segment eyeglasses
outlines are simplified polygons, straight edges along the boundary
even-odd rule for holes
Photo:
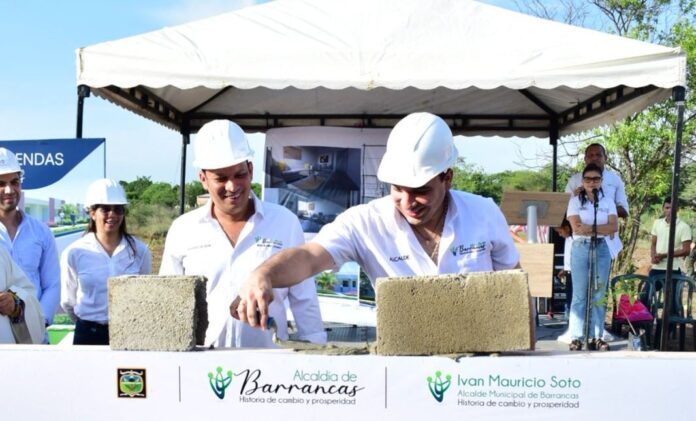
[[[596,177],[583,177],[583,181],[588,182],[600,182],[602,179],[602,177],[598,176]]]
[[[109,212],[113,212],[115,214],[119,215],[123,215],[125,212],[125,206],[123,205],[98,205],[98,210],[103,214],[108,214]]]
[[[22,181],[21,178],[18,177],[13,179],[8,182],[4,181],[0,181],[0,189],[4,189],[5,188],[9,185],[12,187],[18,187],[20,186]]]

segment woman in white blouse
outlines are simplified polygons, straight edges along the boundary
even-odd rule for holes
[[[578,195],[571,198],[568,207],[567,218],[572,227],[573,235],[571,258],[571,271],[573,275],[573,293],[570,312],[569,329],[572,340],[569,347],[571,351],[582,349],[585,323],[589,323],[588,346],[589,350],[608,351],[610,346],[602,339],[606,306],[605,298],[609,280],[611,260],[611,254],[607,241],[611,236],[616,235],[618,228],[616,207],[613,201],[605,197],[602,188],[602,169],[592,162],[586,166],[582,174],[582,191]],[[592,294],[588,297],[588,282],[592,282]],[[588,300],[590,308],[590,318],[586,320]]]
[[[106,179],[100,179],[92,183],[88,188],[85,203],[89,210],[90,220],[85,235],[68,247],[61,256],[61,304],[64,309],[76,323],[73,344],[78,345],[109,345],[108,325],[108,278],[128,274],[149,274],[151,270],[151,255],[146,245],[128,233],[126,227],[125,206],[127,202],[125,192],[117,181]]]

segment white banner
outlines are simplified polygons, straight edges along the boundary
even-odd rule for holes
[[[2,365],[0,391],[4,404],[3,419],[36,419],[69,420],[82,419],[121,420],[126,416],[132,419],[245,419],[331,420],[485,419],[584,420],[593,417],[645,420],[664,419],[685,420],[693,418],[692,398],[696,389],[696,354],[642,353],[615,352],[607,353],[462,358],[459,362],[442,357],[328,356],[299,354],[282,351],[211,351],[182,353],[109,351],[107,347],[76,347],[62,350],[45,346],[13,346],[0,346]]]

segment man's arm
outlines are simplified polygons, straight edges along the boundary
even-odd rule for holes
[[[54,314],[60,303],[60,292],[61,288],[60,279],[60,264],[54,237],[52,233],[47,229],[47,234],[49,235],[46,239],[39,266],[40,283],[42,290],[40,302],[45,318],[46,324],[52,324]]]
[[[619,218],[625,218],[629,215],[627,211],[624,207],[617,204],[617,214]]]
[[[616,173],[616,178],[618,179],[617,188],[615,194],[615,202],[617,210],[617,214],[619,218],[625,218],[629,216],[628,209],[629,205],[625,191],[625,186],[623,182],[620,177]]]
[[[335,264],[333,259],[325,248],[315,243],[308,243],[301,246],[284,250],[273,256],[261,265],[251,273],[239,291],[239,296],[231,303],[230,310],[232,316],[253,327],[265,328],[268,316],[268,306],[273,298],[272,288],[291,287],[319,272],[333,268]],[[259,317],[257,321],[257,310]]]
[[[654,264],[659,264],[662,259],[662,257],[656,253],[656,247],[657,237],[654,235],[652,235],[651,238],[650,250],[651,262]]]
[[[691,241],[690,239],[682,242],[682,246],[680,250],[675,250],[674,253],[674,257],[685,257],[689,255],[690,253],[690,247]]]

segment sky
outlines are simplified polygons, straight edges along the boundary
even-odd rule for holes
[[[0,140],[75,138],[77,104],[75,54],[77,48],[140,34],[253,5],[252,0],[26,0],[0,0],[0,52],[3,62],[0,72]],[[44,189],[27,191],[26,196],[34,198],[58,197],[72,203],[82,202],[88,183],[103,176],[103,161],[106,153],[106,177],[130,181],[139,176],[149,176],[152,180],[179,184],[181,136],[176,132],[93,96],[85,100],[83,138],[106,138],[106,147],[97,149],[83,163],[55,185]],[[492,139],[458,137],[455,142],[462,156],[489,173],[523,168],[520,163],[533,166],[542,164],[541,156],[551,154],[547,139]],[[252,134],[249,139],[256,151],[254,180],[262,181],[262,155],[264,135]],[[187,172],[187,182],[198,176],[190,164],[192,152],[189,146]],[[514,2],[506,0],[492,0],[486,2],[515,9]]]

